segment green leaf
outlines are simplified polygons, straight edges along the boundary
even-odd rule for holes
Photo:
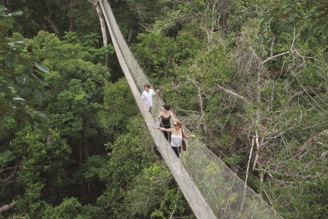
[[[45,73],[49,73],[49,68],[48,68],[45,66],[41,64],[37,63],[35,63],[35,67],[36,67],[41,71]]]
[[[20,130],[24,128],[26,123],[24,119],[20,118],[18,118],[17,123],[17,128]]]
[[[13,54],[11,53],[8,53],[5,57],[5,63],[8,67],[12,67],[14,62],[16,58],[17,57]]]
[[[0,166],[2,166],[8,162],[14,159],[15,157],[12,152],[8,150],[9,151],[7,151],[0,153]]]
[[[29,76],[25,74],[21,75],[16,77],[16,82],[21,85],[28,84],[30,80]]]
[[[36,74],[32,74],[32,78],[33,77],[38,80],[38,82],[42,84],[43,85],[47,86],[48,84],[43,80],[39,78]]]
[[[15,42],[10,42],[7,44],[13,47],[15,46]]]
[[[40,118],[45,119],[49,118],[46,116],[47,115],[39,111],[34,111],[35,115],[36,115]]]
[[[0,5],[0,12],[3,12],[7,10],[7,9],[4,5]]]

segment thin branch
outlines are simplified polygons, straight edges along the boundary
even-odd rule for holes
[[[15,166],[6,168],[0,170],[0,173],[10,170],[13,170],[11,174],[6,178],[4,179],[0,179],[0,181],[5,182],[7,182],[8,181],[16,175],[16,171],[18,167],[18,165]]]
[[[253,138],[255,138],[253,135],[251,146],[249,157],[246,170],[246,173],[244,185],[244,192],[242,202],[240,206],[239,212],[239,216],[240,215],[243,209],[243,207],[247,191],[247,181],[248,181],[250,165],[253,152],[254,145],[255,143],[255,139]]]
[[[291,51],[295,50],[294,49],[296,37],[296,30],[294,27],[293,38],[292,44],[290,50]]]
[[[201,117],[203,117],[204,113],[205,115],[203,101],[201,93],[202,93],[201,87],[199,86],[197,82],[193,80],[188,78],[187,81],[189,81],[193,83],[197,88],[198,92],[198,96],[197,94],[199,101],[199,105],[201,106],[199,106],[201,111],[200,114],[201,112]]]
[[[292,51],[294,51],[296,36],[296,31],[294,28],[294,35],[292,43],[289,51],[284,52],[270,57],[262,62],[261,64],[263,65],[264,64],[268,61],[277,57],[279,57],[287,54],[291,52]]]
[[[262,62],[261,64],[264,64],[268,61],[277,57],[282,56],[286,54],[290,53],[290,51],[286,51],[288,52],[284,52],[270,57]]]
[[[260,149],[261,145],[260,147],[259,140],[259,138],[257,130],[255,132],[256,137],[255,138],[256,142],[255,140],[256,146],[256,153],[253,165],[253,168],[252,169],[254,170],[258,160]]]
[[[244,102],[249,103],[249,101],[244,97],[230,90],[225,88],[218,84],[217,83],[218,88],[230,94],[231,94],[236,97],[243,100]]]
[[[16,169],[18,166],[13,166],[11,167],[0,169],[0,173],[1,173],[8,170]]]

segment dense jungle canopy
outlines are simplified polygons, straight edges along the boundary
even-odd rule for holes
[[[131,0],[112,0],[110,3],[122,31],[132,51],[154,86],[161,89],[161,95],[187,127],[233,170],[243,179],[247,178],[248,185],[258,193],[284,218],[328,218],[328,54],[328,2],[323,0]],[[108,34],[102,27],[102,17],[95,0],[1,0],[0,6],[0,217],[13,218],[196,218],[157,150],[136,107],[135,102],[119,66]]]

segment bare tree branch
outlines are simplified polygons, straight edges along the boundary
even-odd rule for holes
[[[253,153],[253,150],[255,142],[255,137],[253,136],[251,144],[251,147],[248,161],[246,171],[246,173],[244,187],[244,192],[242,202],[240,206],[239,212],[238,215],[241,215],[241,211],[242,212],[245,199],[247,191],[247,181],[248,181],[250,165]]]
[[[16,169],[18,166],[11,166],[13,167],[9,167],[1,169],[0,168],[0,173],[1,173],[8,170]]]
[[[282,56],[286,54],[290,53],[290,51],[286,51],[288,52],[284,52],[270,57],[262,62],[261,64],[264,64],[268,61],[277,57]]]
[[[197,87],[198,93],[198,101],[200,109],[200,116],[199,121],[202,121],[201,126],[202,124],[203,130],[208,136],[212,136],[212,133],[208,127],[206,120],[203,120],[203,119],[205,115],[204,105],[203,103],[202,90],[201,86],[196,81],[189,78],[186,80],[190,82]]]
[[[258,160],[260,149],[261,145],[259,143],[259,138],[257,130],[255,132],[255,139],[256,149],[256,153],[253,165],[253,168],[252,169],[254,170]]]
[[[249,101],[244,97],[230,90],[225,88],[218,84],[217,83],[218,88],[228,93],[233,95],[234,96],[240,99],[241,99],[247,103],[249,103]]]
[[[60,35],[60,32],[57,25],[51,18],[51,14],[44,16],[44,19],[48,22],[50,26],[56,34],[56,35]]]
[[[0,169],[0,173],[2,173],[6,171],[13,170],[11,174],[6,178],[2,180],[1,178],[0,181],[4,182],[8,181],[13,177],[15,176],[17,168],[19,167],[17,165],[15,166],[2,169]]]
[[[10,210],[12,208],[16,205],[16,202],[14,201],[12,201],[12,203],[5,205],[3,205],[0,209],[0,215],[6,211]]]
[[[279,57],[287,54],[294,50],[296,37],[296,31],[294,28],[294,35],[292,43],[289,51],[284,52],[270,57],[262,62],[261,64],[263,65],[264,64],[268,61],[277,57]]]

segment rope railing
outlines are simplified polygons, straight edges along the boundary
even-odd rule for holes
[[[213,153],[201,142],[197,139],[188,140],[188,147],[187,151],[181,153],[179,160],[171,148],[171,147],[161,132],[153,129],[154,116],[156,112],[159,112],[164,102],[160,97],[154,98],[153,116],[145,109],[140,95],[145,83],[151,84],[140,66],[130,50],[121,33],[109,4],[106,0],[98,0],[106,21],[119,62],[127,80],[141,114],[158,149],[194,213],[196,217],[205,219],[216,218],[228,219],[235,218],[251,218],[266,219],[281,218],[281,216],[264,201],[261,196],[256,193],[232,171],[226,166],[224,162]],[[190,134],[190,131],[184,127],[185,133]]]

